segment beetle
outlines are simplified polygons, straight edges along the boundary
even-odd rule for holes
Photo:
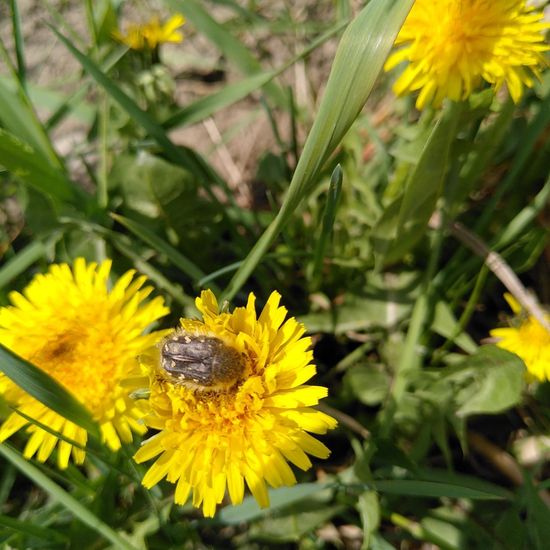
[[[215,336],[200,333],[196,334],[180,329],[164,340],[161,346],[161,367],[172,382],[181,384],[196,391],[222,391],[231,387],[240,379],[244,371],[245,365],[243,355],[234,348],[228,345],[221,339]]]

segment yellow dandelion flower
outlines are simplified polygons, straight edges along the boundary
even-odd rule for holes
[[[134,23],[129,25],[124,33],[117,31],[114,32],[114,37],[118,40],[134,50],[155,49],[161,44],[166,43],[179,43],[183,41],[183,34],[177,30],[185,23],[185,18],[180,14],[175,14],[164,23],[161,23],[159,17],[155,16],[145,23],[141,24]]]
[[[550,334],[538,320],[531,316],[519,318],[516,326],[495,329],[490,331],[490,335],[498,339],[498,346],[517,355],[524,361],[529,375],[541,381],[550,380]],[[521,306],[511,294],[505,294],[505,298],[516,315],[520,315],[522,311]],[[550,315],[546,314],[546,318],[550,323]]]
[[[549,49],[543,36],[549,25],[543,22],[543,13],[527,5],[526,0],[416,0],[396,40],[396,45],[402,47],[393,53],[386,62],[385,70],[390,70],[405,60],[409,64],[394,84],[394,90],[397,96],[420,90],[415,106],[420,109],[431,103],[438,108],[446,97],[454,101],[466,99],[484,80],[497,89],[506,82],[512,98],[517,103],[521,98],[524,87],[532,87],[535,78],[540,77],[540,67],[546,65],[542,52]]]
[[[144,406],[128,397],[128,388],[121,387],[120,381],[129,376],[142,374],[136,356],[156,343],[165,333],[144,334],[144,328],[169,312],[160,297],[144,302],[153,289],[144,285],[146,276],[134,277],[134,270],[127,271],[109,290],[110,260],[97,265],[80,258],[75,261],[73,269],[67,264],[52,265],[48,273],[37,275],[23,291],[10,293],[11,306],[0,308],[0,343],[34,364],[60,383],[87,407],[98,424],[104,441],[112,450],[117,450],[123,442],[132,442],[132,431],[142,435],[146,430],[141,420],[145,413]],[[45,406],[0,373],[0,387],[6,399],[23,413],[82,446],[86,444],[88,432]],[[57,462],[60,468],[67,468],[71,454],[75,463],[81,464],[85,457],[85,451],[32,424],[26,429],[31,435],[23,452],[28,459],[35,455],[40,462],[46,461],[57,445]],[[0,442],[5,440],[29,423],[14,411],[0,427]]]
[[[202,508],[204,516],[213,517],[217,504],[222,502],[227,489],[233,505],[242,502],[246,484],[262,508],[269,506],[267,486],[276,487],[296,484],[296,479],[288,461],[305,471],[312,466],[307,454],[320,458],[327,458],[330,450],[307,432],[322,434],[336,426],[335,419],[311,407],[328,394],[326,388],[303,384],[315,374],[310,338],[304,336],[305,328],[293,318],[285,320],[287,309],[279,306],[280,294],[273,292],[259,317],[255,316],[255,297],[251,292],[246,307],[238,307],[231,313],[219,311],[218,304],[212,292],[205,290],[195,302],[203,317],[203,321],[182,319],[180,327],[149,355],[145,365],[150,371],[151,388],[150,405],[153,411],[144,421],[159,432],[143,443],[134,457],[138,464],[159,456],[143,478],[143,484],[149,489],[164,478],[176,484],[175,503],[184,504],[192,491],[193,506]]]

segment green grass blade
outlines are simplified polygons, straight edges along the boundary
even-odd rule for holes
[[[549,204],[550,198],[550,174],[543,187],[535,197],[532,202],[518,213],[506,226],[491,247],[494,250],[499,250],[512,242],[527,228],[531,225],[541,211]]]
[[[39,401],[62,416],[93,434],[98,435],[98,428],[88,410],[71,394],[62,386],[43,371],[14,353],[0,343],[0,370],[17,385]]]
[[[322,263],[325,256],[327,246],[333,227],[340,198],[342,189],[343,173],[340,165],[338,163],[332,174],[327,196],[322,222],[321,233],[315,247],[313,267],[313,287],[317,288],[320,281]]]
[[[343,22],[330,29],[312,42],[308,47],[285,63],[278,69],[257,74],[235,83],[224,86],[220,91],[198,100],[192,103],[173,115],[163,123],[163,128],[168,129],[193,124],[212,116],[215,112],[232,104],[244,98],[276,77],[300,60],[306,57],[321,45],[344,28],[347,22]]]
[[[61,487],[55,483],[30,462],[25,459],[8,445],[4,444],[0,444],[0,454],[20,470],[26,476],[63,506],[73,515],[83,523],[92,529],[114,545],[115,548],[127,550],[137,550],[132,546],[126,540],[108,525],[101,520],[91,512],[82,504]]]
[[[46,255],[47,246],[42,241],[38,240],[34,240],[28,245],[7,261],[0,269],[0,288],[4,287],[20,275],[28,270],[31,265]]]
[[[61,203],[67,202],[81,206],[90,201],[91,197],[75,186],[67,179],[62,170],[52,167],[42,155],[25,142],[0,127],[0,163],[16,177],[24,181],[42,193]]]
[[[163,150],[167,158],[173,162],[193,172],[198,179],[204,183],[207,190],[214,199],[215,197],[207,183],[215,183],[226,187],[225,182],[198,154],[188,148],[176,146],[169,138],[162,126],[153,119],[148,113],[143,110],[118,86],[98,67],[94,61],[80,51],[64,36],[52,27],[53,31],[56,35],[89,74],[131,117],[136,123],[140,124],[159,145]]]
[[[21,28],[21,21],[18,4],[18,0],[10,0],[12,23],[13,39],[15,50],[19,80],[23,88],[26,89],[26,67],[24,51],[24,43]]]
[[[422,497],[428,497],[439,498],[443,497],[454,498],[464,498],[480,500],[501,500],[507,498],[502,492],[483,490],[467,487],[459,483],[454,484],[441,482],[412,480],[377,480],[373,482],[373,487],[378,491],[382,493]]]
[[[345,31],[336,54],[319,111],[305,144],[285,199],[275,219],[260,238],[230,282],[224,294],[224,299],[231,299],[243,285],[272,243],[297,209],[302,200],[317,183],[322,168],[362,109],[375,84],[376,79],[393,44],[396,36],[414,0],[398,0],[390,5],[384,0],[373,0],[362,10]]]
[[[151,246],[158,252],[167,256],[170,262],[191,278],[195,283],[205,276],[204,272],[190,260],[184,256],[177,250],[144,226],[133,220],[111,212],[111,217],[126,228],[143,241]]]
[[[57,168],[62,168],[62,164],[53,147],[48,135],[38,117],[16,70],[12,63],[3,41],[0,38],[0,58],[4,60],[9,76],[0,81],[0,105],[9,106],[9,108],[0,109],[0,120],[7,129],[32,145],[34,149],[40,152],[48,163]]]
[[[208,38],[224,55],[229,61],[235,65],[247,76],[262,71],[262,67],[259,62],[242,43],[237,39],[222,25],[212,18],[201,2],[194,0],[166,0],[167,4],[176,11],[183,13],[189,21],[200,33]],[[265,90],[276,103],[281,106],[286,104],[286,98],[281,89],[273,83],[266,85]]]
[[[54,542],[63,546],[68,542],[68,538],[58,531],[37,525],[30,521],[19,520],[5,515],[0,515],[0,526],[23,534],[27,536],[34,537],[48,541],[52,544]]]
[[[203,120],[209,117],[217,111],[234,103],[244,98],[274,78],[278,74],[274,71],[270,71],[251,76],[238,82],[224,86],[220,91],[200,99],[188,105],[173,115],[162,124],[165,129],[169,129],[194,124]]]
[[[62,166],[52,146],[46,133],[37,118],[29,101],[20,90],[14,91],[12,86],[6,83],[6,79],[0,79],[0,105],[4,106],[0,111],[0,120],[3,127],[19,138],[28,143],[43,157],[43,161],[60,171]],[[21,87],[20,82],[16,86]]]

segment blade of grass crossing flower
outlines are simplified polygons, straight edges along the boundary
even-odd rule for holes
[[[87,409],[56,381],[38,368],[15,354],[0,343],[0,370],[15,383],[36,399],[62,416],[86,430],[91,434],[98,435],[98,428]]]
[[[23,273],[24,273],[37,261],[46,255],[47,247],[41,240],[35,240],[19,251],[4,264],[0,269],[0,288],[2,288]]]
[[[325,205],[322,221],[321,233],[315,247],[314,255],[312,279],[314,288],[318,288],[320,281],[322,263],[325,256],[327,244],[331,235],[341,194],[342,187],[343,173],[340,165],[338,163],[332,174]]]
[[[181,11],[195,28],[217,46],[227,59],[238,67],[244,74],[249,75],[262,71],[262,66],[249,50],[222,25],[212,18],[206,9],[197,0],[165,0],[175,11]],[[267,83],[264,88],[269,97],[280,106],[284,106],[286,102],[285,96],[281,89],[273,83]]]
[[[213,199],[218,200],[207,183],[215,183],[227,190],[227,185],[211,166],[206,163],[201,157],[189,148],[176,146],[170,139],[161,125],[154,120],[148,113],[144,111],[118,86],[110,79],[92,59],[73,46],[69,40],[51,26],[53,32],[92,77],[131,117],[134,121],[141,125],[158,144],[163,150],[167,157],[174,163],[192,171],[198,179],[205,184],[205,189]]]
[[[134,546],[130,545],[123,537],[91,512],[82,504],[61,487],[55,483],[35,466],[6,444],[0,444],[0,454],[7,460],[15,466],[26,476],[38,486],[42,488],[53,499],[65,507],[71,514],[93,530],[112,543],[114,547],[126,550],[136,550]]]
[[[12,21],[12,27],[13,41],[15,50],[19,80],[23,88],[26,89],[26,67],[24,51],[24,43],[21,28],[21,21],[18,4],[18,0],[10,0],[10,4]]]
[[[295,212],[303,199],[317,183],[322,168],[360,112],[371,92],[397,34],[412,5],[414,0],[398,0],[390,5],[386,0],[372,0],[353,20],[344,33],[337,51],[317,116],[305,144],[286,197],[277,216],[261,237],[230,282],[223,298],[230,300],[245,282],[279,233]]]
[[[238,82],[224,86],[220,91],[200,99],[192,103],[173,115],[163,123],[163,128],[168,129],[193,124],[212,116],[215,112],[242,99],[266,84],[300,60],[306,57],[323,43],[343,29],[347,22],[342,22],[330,29],[312,42],[308,47],[275,70],[253,75]]]

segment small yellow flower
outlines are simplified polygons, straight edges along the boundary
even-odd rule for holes
[[[166,43],[179,43],[183,41],[183,34],[177,30],[185,23],[185,18],[180,14],[175,14],[169,20],[162,24],[158,16],[155,16],[145,23],[141,24],[130,24],[124,33],[117,31],[114,34],[115,38],[129,47],[134,50],[155,49],[161,44]]]
[[[526,0],[416,0],[396,40],[396,45],[403,46],[391,55],[386,62],[385,70],[390,70],[402,62],[407,61],[408,65],[394,85],[395,94],[400,95],[420,90],[415,106],[420,109],[431,103],[437,108],[446,97],[454,101],[466,99],[484,80],[498,90],[505,82],[513,99],[517,103],[521,98],[524,86],[532,87],[534,79],[540,77],[540,67],[546,65],[542,52],[549,49],[544,39],[544,34],[549,25],[543,22],[543,14],[528,6]]]
[[[498,346],[519,356],[525,363],[528,372],[532,377],[541,381],[550,380],[550,334],[542,324],[532,316],[524,318],[519,318],[517,325],[507,328],[501,328],[490,331],[490,335],[498,339]],[[516,315],[520,315],[522,311],[521,305],[509,294],[505,294],[505,298]],[[550,323],[550,315],[545,316]]]
[[[149,356],[145,364],[150,371],[152,412],[144,421],[159,432],[145,442],[134,457],[138,464],[159,456],[142,480],[148,489],[165,477],[169,482],[176,483],[175,503],[184,504],[192,490],[193,506],[202,508],[204,516],[213,517],[217,504],[222,503],[227,487],[232,504],[242,503],[246,483],[261,507],[270,506],[266,483],[273,487],[296,484],[296,478],[287,461],[306,471],[312,465],[306,453],[319,458],[328,458],[329,449],[308,433],[323,434],[337,425],[333,418],[313,408],[328,393],[324,387],[304,385],[317,371],[312,363],[311,340],[304,336],[305,328],[293,318],[285,320],[287,309],[279,306],[280,294],[273,292],[259,317],[255,316],[255,297],[251,292],[246,307],[235,308],[232,313],[220,312],[216,299],[211,291],[203,291],[196,304],[203,317],[203,321],[182,319],[180,328]]]
[[[110,290],[108,279],[112,261],[105,261],[99,265],[78,258],[72,268],[66,264],[51,265],[48,273],[37,275],[21,293],[12,292],[9,297],[13,305],[0,308],[0,342],[53,377],[87,407],[99,425],[103,440],[114,451],[124,442],[132,442],[132,431],[142,435],[146,430],[140,419],[145,415],[144,407],[128,397],[129,389],[121,387],[120,380],[142,372],[135,356],[157,343],[162,333],[143,334],[146,327],[169,312],[160,297],[144,302],[153,289],[144,285],[146,276],[134,277],[134,270],[126,272]],[[32,397],[0,373],[0,389],[7,400],[25,414],[84,447],[87,440],[87,431],[67,420]],[[36,454],[38,461],[45,462],[58,444],[57,461],[60,468],[67,468],[71,454],[75,463],[80,464],[84,461],[85,451],[32,424],[26,429],[31,435],[23,452],[28,459]],[[0,442],[5,440],[29,423],[14,411],[0,427]]]

